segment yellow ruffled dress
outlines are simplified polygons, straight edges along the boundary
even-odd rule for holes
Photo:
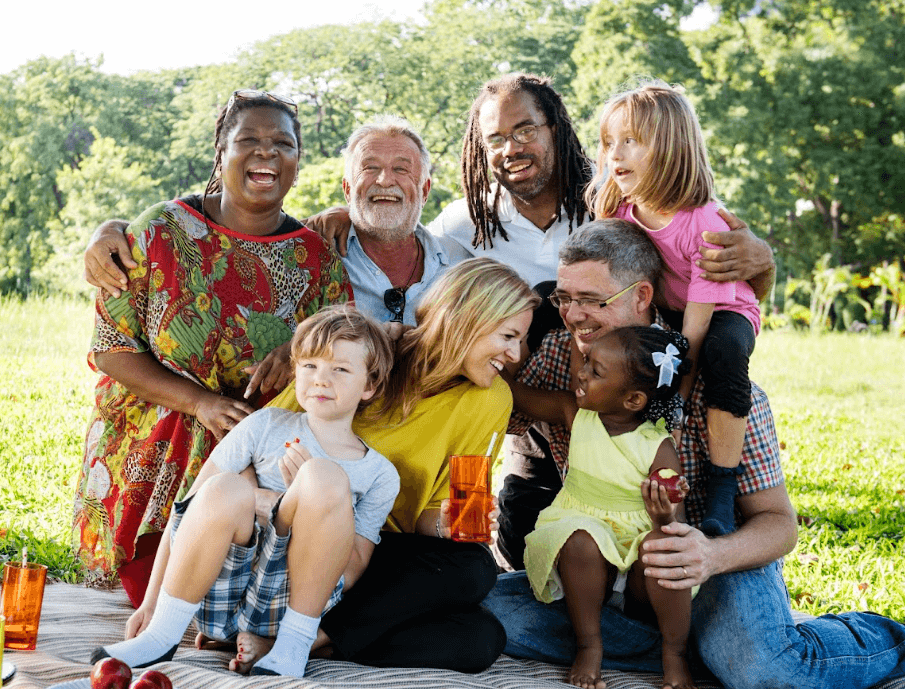
[[[525,565],[528,578],[537,599],[548,603],[563,597],[562,584],[556,567],[559,552],[569,537],[578,530],[584,530],[593,537],[605,559],[623,572],[627,570],[637,558],[640,544],[653,525],[644,507],[639,484],[647,477],[657,451],[664,439],[670,437],[662,421],[657,425],[647,421],[631,432],[610,437],[595,411],[580,409],[573,422],[569,452],[569,470],[562,488],[551,505],[540,513],[534,530],[526,538]]]

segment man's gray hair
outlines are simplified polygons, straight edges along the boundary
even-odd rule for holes
[[[345,177],[351,180],[353,154],[356,147],[367,137],[374,134],[389,136],[406,136],[415,143],[419,151],[421,166],[421,184],[431,175],[431,165],[430,154],[419,133],[410,122],[400,116],[390,115],[380,115],[353,131],[342,151],[345,161]]]
[[[660,256],[653,242],[639,226],[632,222],[615,218],[608,218],[583,225],[579,230],[568,237],[561,247],[559,253],[559,262],[565,266],[584,261],[597,261],[607,264],[610,274],[618,281],[626,285],[640,279],[646,279],[656,287],[662,266]]]

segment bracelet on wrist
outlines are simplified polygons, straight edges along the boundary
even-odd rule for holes
[[[442,539],[443,538],[444,538],[441,531],[441,527],[440,525],[441,519],[440,515],[438,515],[436,523],[436,529],[437,537]]]

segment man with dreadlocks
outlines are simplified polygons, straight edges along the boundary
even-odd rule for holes
[[[512,266],[532,285],[554,279],[558,247],[566,237],[590,217],[582,195],[593,174],[592,163],[583,151],[561,98],[552,87],[549,79],[515,72],[485,83],[470,110],[464,138],[461,166],[465,198],[450,204],[430,226],[431,231],[442,237],[454,260],[477,255],[492,257]]]

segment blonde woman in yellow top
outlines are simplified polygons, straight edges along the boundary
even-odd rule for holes
[[[539,298],[512,269],[488,258],[466,260],[447,271],[423,298],[416,317],[418,325],[400,338],[387,396],[352,425],[357,434],[394,464],[400,476],[401,489],[365,574],[323,618],[311,657],[332,657],[374,666],[429,667],[476,673],[490,666],[505,646],[505,631],[493,616],[478,605],[495,583],[497,568],[489,549],[481,544],[455,542],[449,539],[449,455],[483,453],[497,433],[496,452],[505,432],[513,401],[508,386],[498,375],[507,362],[516,362]],[[267,641],[240,634],[237,659],[239,669],[249,666],[267,647]],[[271,404],[298,410],[291,386]]]

